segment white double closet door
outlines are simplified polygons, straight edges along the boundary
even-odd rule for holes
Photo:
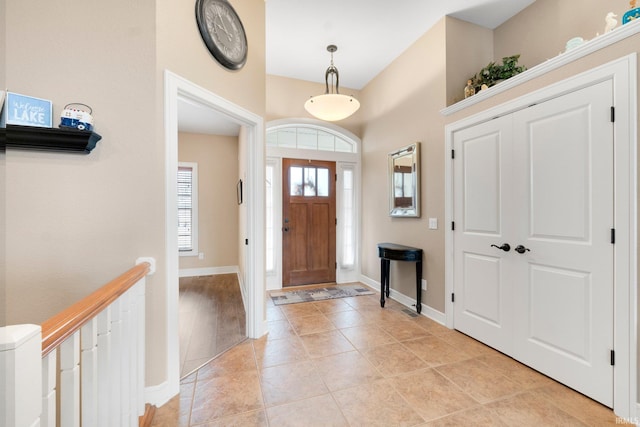
[[[614,248],[611,235],[614,224],[614,136],[611,112],[613,88],[609,80],[454,133],[454,191],[454,327],[608,406],[613,406],[613,369],[610,352],[613,348]],[[499,248],[506,243],[510,246],[509,252]]]

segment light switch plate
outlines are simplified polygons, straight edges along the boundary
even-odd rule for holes
[[[437,229],[438,227],[438,222],[437,218],[429,218],[429,223],[428,225],[429,229]]]

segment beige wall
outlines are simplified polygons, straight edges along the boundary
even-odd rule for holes
[[[266,86],[266,121],[290,118],[314,118],[304,108],[304,103],[312,96],[323,94],[325,91],[325,84],[294,79],[279,76],[267,75]],[[333,123],[348,130],[358,136],[361,134],[361,125],[363,118],[363,113],[359,110],[349,118],[339,121]],[[356,90],[348,88],[340,88],[340,93],[353,96],[360,101],[360,92]],[[321,74],[325,70],[319,70]]]
[[[446,92],[445,81],[446,31],[444,18],[418,40],[361,91],[362,114],[364,119],[362,138],[363,153],[362,158],[362,246],[361,263],[363,275],[380,281],[380,267],[376,244],[380,242],[393,242],[422,248],[425,252],[424,276],[428,283],[428,290],[424,295],[423,302],[439,310],[444,310],[444,237],[442,220],[444,215],[443,158],[444,121],[438,111],[445,107]],[[391,218],[388,214],[388,186],[387,153],[417,141],[421,141],[421,218]],[[391,287],[408,296],[415,296],[415,269],[412,263],[392,263],[390,281]],[[440,218],[439,230],[428,230],[428,217]]]
[[[237,266],[239,241],[238,226],[239,207],[236,196],[236,185],[238,181],[238,138],[230,136],[210,135],[187,133],[180,133],[178,158],[180,162],[195,162],[198,166],[198,252],[204,254],[204,259],[200,260],[197,256],[181,256],[179,260],[179,269]]]
[[[229,71],[217,63],[207,49],[202,40],[195,21],[194,3],[176,0],[157,2],[157,40],[158,72],[168,69],[173,72],[260,116],[264,116],[265,108],[265,27],[264,0],[229,0],[242,21],[247,35],[249,49],[247,62],[240,71]],[[158,82],[162,84],[162,78],[160,74]]]
[[[6,314],[6,267],[5,221],[0,221],[0,327],[7,325]],[[5,61],[6,51],[6,7],[5,0],[0,0],[0,90],[6,89],[5,76],[6,65]],[[0,146],[0,216],[5,218],[5,202],[6,196],[5,191],[6,187],[5,182],[6,178],[5,167],[5,155],[4,146]]]
[[[0,87],[2,91],[6,89],[6,26],[7,19],[6,10],[6,0],[0,0]]]
[[[92,154],[84,155],[11,151],[7,154],[6,247],[10,249],[7,254],[7,309],[9,323],[39,322],[86,295],[133,265],[138,256],[151,256],[157,259],[157,271],[147,282],[147,386],[157,385],[166,380],[166,315],[164,157],[164,70],[168,69],[260,116],[265,111],[264,0],[230,0],[247,29],[249,48],[247,64],[242,70],[231,72],[217,64],[204,46],[195,23],[194,3],[175,0],[156,2],[152,0],[95,2],[78,7],[62,7],[57,3],[10,0],[6,6],[6,86],[10,90],[53,100],[56,116],[67,102],[82,102],[93,106],[96,130],[103,138]]]
[[[446,102],[448,106],[464,99],[464,90],[467,81],[490,62],[494,60],[493,45],[493,31],[452,17],[445,18],[446,26]]]
[[[619,26],[622,21],[622,16],[629,7],[629,0],[610,0],[606,1],[592,0],[587,0],[579,2],[550,0],[537,0],[530,6],[495,30],[495,59],[499,60],[503,57],[521,53],[520,63],[530,68],[554,57],[565,50],[566,42],[575,37],[581,37],[586,40],[594,39],[597,33],[603,34],[605,26],[605,17],[609,11],[617,13]]]
[[[96,130],[103,137],[94,152],[88,155],[11,151],[7,154],[7,284],[8,319],[11,323],[40,322],[130,268],[139,256],[154,256],[162,267],[164,260],[163,217],[155,213],[163,210],[163,160],[156,154],[161,147],[156,138],[154,119],[156,96],[153,76],[155,72],[155,28],[154,1],[132,2],[120,0],[107,3],[92,3],[90,7],[65,8],[55,3],[28,1],[8,1],[6,9],[7,29],[6,83],[9,90],[53,100],[55,127],[58,123],[60,113],[67,102],[84,102],[93,108]],[[148,281],[151,294],[163,285],[163,268]]]
[[[6,285],[6,247],[5,243],[6,239],[5,234],[6,232],[5,221],[0,221],[0,327],[6,326],[8,323],[7,321],[6,310],[8,306],[7,302]],[[6,208],[5,182],[6,178],[5,155],[4,147],[0,147],[0,215],[5,216]]]
[[[155,47],[156,39],[155,2],[150,0],[135,2],[119,0],[112,2],[93,2],[82,7],[63,7],[58,3],[10,0],[7,4],[6,83],[9,90],[53,100],[55,125],[64,104],[71,102],[84,102],[93,108],[96,131],[104,137],[90,155],[10,151],[7,155],[7,309],[9,323],[41,322],[56,312],[85,296],[132,266],[139,256],[151,256],[157,259],[157,272],[147,280],[148,307],[164,308],[164,173],[163,144],[157,132],[155,110],[162,97],[158,96],[155,83],[156,67]],[[154,344],[162,343],[163,314],[149,310],[148,322],[150,367],[157,369],[165,361],[163,348]]]

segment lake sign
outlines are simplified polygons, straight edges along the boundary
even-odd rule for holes
[[[0,120],[0,127],[6,124],[13,125],[43,127],[52,127],[52,105],[51,101],[33,97],[7,92],[1,119]]]

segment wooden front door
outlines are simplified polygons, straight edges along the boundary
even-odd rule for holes
[[[283,159],[283,286],[290,286],[330,282],[334,282],[336,277],[336,197],[335,162],[288,159]]]

